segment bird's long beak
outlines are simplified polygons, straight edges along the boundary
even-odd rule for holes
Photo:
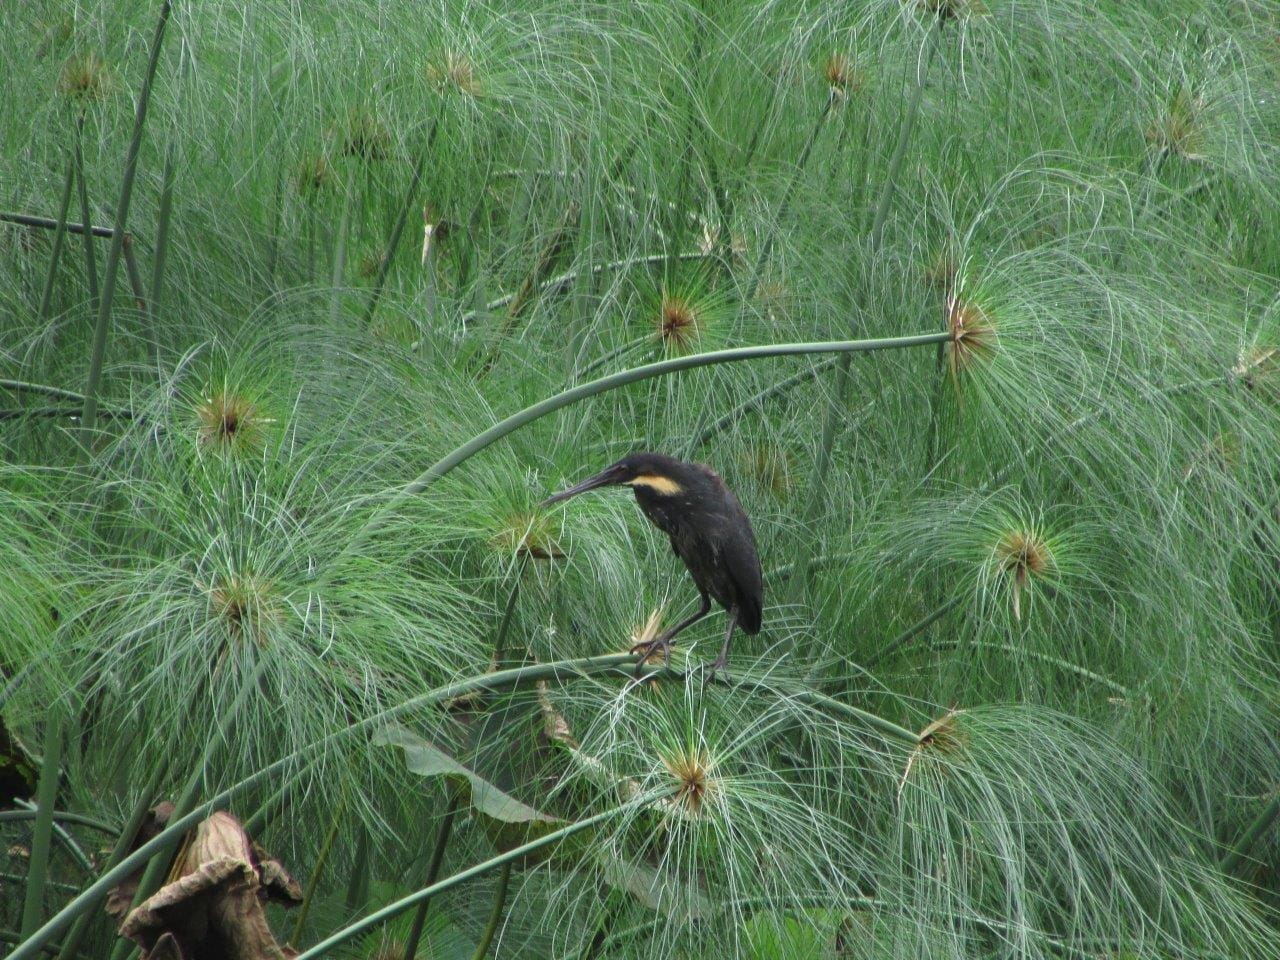
[[[540,506],[545,507],[568,499],[584,492],[604,486],[613,484],[617,482],[616,475],[612,467],[573,486],[555,494],[543,501]]]

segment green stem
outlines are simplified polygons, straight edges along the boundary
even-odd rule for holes
[[[903,631],[897,636],[882,647],[866,664],[867,669],[871,669],[890,656],[925,630],[960,605],[962,597],[954,597],[934,610],[926,616]]]
[[[634,383],[690,369],[737,361],[806,354],[869,352],[934,344],[950,338],[949,333],[931,333],[911,336],[875,339],[768,345],[730,349],[673,358],[629,369],[570,388],[530,406],[508,417],[456,448],[395,494],[356,533],[339,555],[338,560],[350,554],[380,527],[389,513],[403,501],[422,492],[457,466],[495,442],[529,423],[578,401]]]
[[[90,206],[87,191],[87,183],[83,158],[83,140],[82,133],[85,116],[82,110],[78,123],[73,147],[79,204],[81,215],[81,225],[91,224]],[[90,311],[98,310],[100,293],[97,270],[97,259],[92,230],[81,230],[84,251],[86,278],[89,295]]]
[[[1012,644],[983,641],[943,640],[933,644],[934,648],[953,648],[968,647],[972,649],[988,649],[997,650],[1019,657],[1027,657],[1077,675],[1106,687],[1121,696],[1127,698],[1133,696],[1128,689],[1114,680],[1058,657],[1026,649]]]
[[[123,242],[123,254],[128,282],[145,332],[148,356],[154,366],[158,364],[159,343],[157,334],[151,322],[148,298],[143,284],[134,249],[133,236],[126,231]]]
[[[34,824],[21,926],[22,937],[28,937],[38,928],[43,910],[44,898],[54,821],[55,800],[61,775],[61,764],[64,740],[62,718],[53,716],[46,724],[41,767],[36,793],[37,813]]]
[[[117,829],[102,821],[83,815],[66,811],[54,810],[52,819],[56,822],[74,824],[88,827],[113,836],[118,836]],[[0,811],[0,823],[9,822],[16,822],[34,819],[38,816],[39,806],[32,809]]]
[[[158,321],[160,313],[168,246],[175,175],[175,141],[171,139],[166,150],[157,218],[157,227],[150,292],[151,323],[153,331],[158,330]]]
[[[390,904],[339,930],[329,937],[298,955],[294,960],[310,960],[328,953],[330,949],[398,915],[418,903],[460,885],[464,882],[598,825],[633,807],[650,803],[661,798],[660,794],[645,796],[571,824],[457,873],[448,878],[423,888]],[[22,960],[15,955],[10,960]]]
[[[97,320],[95,328],[81,426],[83,445],[88,450],[97,421],[98,393],[102,373],[111,314],[112,297],[123,251],[124,237],[148,106],[165,30],[171,9],[171,0],[163,0],[151,45],[150,56],[136,108],[132,134],[126,158],[120,193],[117,205],[111,246],[107,258]]]
[[[326,836],[311,872],[290,941],[294,945],[300,943],[308,915],[324,869],[338,833],[346,802],[342,802],[336,809]]]
[[[84,395],[52,386],[8,379],[0,379],[0,388],[18,392],[34,393],[71,401],[85,401]]]
[[[432,886],[437,882],[454,821],[459,808],[459,795],[455,790],[450,797],[448,809],[439,826],[426,877],[426,886]],[[416,954],[431,901],[429,897],[420,902],[405,943],[402,960],[415,960]]]
[[[823,128],[835,101],[835,97],[829,95],[818,117],[803,146],[793,173],[786,186],[777,213],[769,222],[769,228],[753,269],[750,286],[744,300],[749,303],[754,297],[761,281],[764,267],[772,250],[780,225],[787,215],[791,201],[804,172],[819,134]]]
[[[945,18],[939,14],[928,37],[924,66],[919,74],[916,86],[908,103],[899,131],[898,137],[875,212],[871,234],[871,245],[873,252],[879,253],[883,232],[905,156],[918,116],[929,72],[936,54],[940,38],[945,26]]]
[[[331,274],[332,300],[331,298],[330,319],[336,323],[340,314],[342,285],[344,277],[347,252],[348,235],[356,201],[355,178],[353,174],[347,181],[341,216],[337,233],[337,242],[332,263]]]
[[[104,867],[104,871],[109,871],[119,864],[128,853],[128,848],[134,841],[152,805],[152,801],[168,771],[168,760],[162,758],[137,800],[128,820],[120,833]],[[59,953],[59,960],[74,960],[94,918],[97,902],[92,900],[69,932]]]
[[[686,451],[686,457],[691,457],[697,449],[703,446],[721,432],[731,426],[753,409],[763,412],[765,402],[803,383],[816,379],[819,374],[838,363],[839,357],[830,357],[806,369],[774,383],[760,391],[719,418],[693,437]]]
[[[400,244],[407,222],[410,210],[414,204],[425,167],[426,159],[432,148],[438,123],[433,119],[426,140],[426,145],[417,157],[412,176],[384,252],[366,310],[363,323],[366,327],[371,323],[391,268],[391,264]]]
[[[58,820],[75,815],[61,814],[55,810],[53,815],[52,832],[52,837],[62,845],[86,874],[93,875],[95,871],[91,862],[79,845]],[[38,805],[15,797],[14,802],[25,808],[21,812],[30,813],[33,819],[39,819],[39,809]]]
[[[174,845],[211,811],[280,774],[292,764],[316,754],[327,747],[357,733],[366,733],[391,720],[423,707],[482,690],[498,690],[517,683],[542,679],[557,680],[610,672],[624,665],[634,665],[637,657],[631,654],[608,654],[594,657],[560,661],[483,674],[436,688],[333,733],[270,764],[211,797],[183,816],[175,815],[163,831],[110,868],[22,943],[6,960],[33,960],[43,947],[79,917],[89,914],[112,887],[156,856]]]
[[[483,960],[487,953],[502,919],[506,900],[508,887],[512,866],[512,861],[508,860],[501,866],[494,896],[494,902],[490,917],[474,952],[472,960]]]
[[[344,900],[345,913],[349,916],[365,906],[369,899],[369,879],[371,856],[371,840],[368,828],[361,823],[357,823],[356,850],[348,880]]]
[[[0,222],[6,222],[44,229],[57,230],[59,223],[58,219],[19,213],[0,211]],[[66,222],[65,227],[68,233],[81,234],[89,233],[94,237],[110,238],[114,236],[113,228],[89,224],[88,228],[84,223]]]
[[[47,328],[52,320],[52,298],[58,267],[67,230],[67,219],[75,176],[74,154],[68,158],[66,172],[53,241],[51,257],[44,284],[38,314],[39,321],[42,327]]]
[[[202,789],[216,750],[228,742],[232,727],[241,710],[251,695],[257,692],[259,680],[266,670],[269,661],[263,659],[251,672],[247,672],[233,701],[221,717],[217,729],[209,735],[203,754],[174,804],[171,820],[182,818],[192,810]],[[158,890],[167,870],[167,862],[160,857],[148,863],[133,898],[132,906],[136,907]],[[121,939],[111,954],[112,960],[122,960],[133,948],[131,942]]]
[[[1223,857],[1220,866],[1223,873],[1230,873],[1236,869],[1266,832],[1271,829],[1280,818],[1280,787],[1278,787],[1271,800],[1237,842]]]

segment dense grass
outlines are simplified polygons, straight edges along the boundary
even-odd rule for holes
[[[0,773],[18,770],[10,790],[123,831],[159,798],[235,811],[307,889],[304,923],[272,913],[275,935],[312,955],[498,957],[1232,958],[1280,955],[1275,895],[1280,859],[1280,514],[1277,509],[1280,300],[1277,3],[875,0],[852,4],[688,2],[516,4],[177,0],[160,37],[161,3],[57,0],[0,9],[0,212],[52,218],[54,227],[0,223]],[[674,623],[694,594],[664,541],[620,494],[541,511],[545,494],[639,448],[712,463],[740,495],[759,537],[767,591],[764,632],[736,640],[730,683],[703,683],[723,625],[717,616],[681,636],[673,669],[635,685],[626,652],[654,612]],[[83,957],[127,950],[82,891],[107,870],[102,835],[69,821],[60,835],[45,803],[1,823],[0,930],[25,956],[68,935]],[[165,866],[185,822],[135,858]]]

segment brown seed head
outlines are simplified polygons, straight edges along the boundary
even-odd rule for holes
[[[658,332],[660,340],[669,348],[680,350],[690,349],[697,340],[700,332],[697,314],[693,306],[686,298],[669,294],[664,291],[659,309]]]
[[[1000,569],[1009,576],[1011,582],[1013,610],[1016,619],[1021,619],[1021,593],[1031,581],[1053,574],[1055,563],[1051,548],[1041,535],[1034,530],[1013,529],[1005,532],[997,544],[995,552]]]
[[[237,639],[246,638],[260,646],[266,646],[268,629],[283,622],[283,610],[270,581],[248,573],[237,572],[219,578],[209,591],[210,614],[224,623],[232,636]]]
[[[994,352],[997,340],[994,324],[983,309],[974,303],[964,301],[952,294],[947,300],[946,315],[947,328],[951,335],[948,363],[952,376],[956,377],[974,363],[990,357]]]
[[[318,153],[303,160],[298,166],[294,179],[295,189],[301,194],[305,196],[317,194],[330,187],[334,184],[335,180],[331,165],[324,153]]]
[[[464,54],[457,51],[446,51],[426,67],[427,80],[440,92],[456,92],[473,98],[481,96],[481,89],[474,63]]]
[[[82,101],[104,100],[109,93],[112,86],[112,79],[104,59],[94,51],[84,51],[72,55],[64,64],[58,83],[59,92],[68,97]]]
[[[833,97],[842,99],[858,91],[861,86],[861,79],[853,66],[851,59],[848,55],[838,52],[833,52],[826,60],[823,67],[823,74]]]
[[[672,801],[680,810],[692,817],[697,817],[702,813],[704,806],[714,800],[718,785],[711,772],[711,761],[705,750],[698,749],[679,753],[672,757],[663,757],[663,764],[675,782],[675,793]]]
[[[342,138],[341,151],[343,155],[357,157],[366,161],[383,161],[391,156],[391,136],[384,124],[375,116],[365,111],[354,110],[349,114]]]
[[[775,444],[764,443],[750,446],[742,452],[741,457],[744,467],[756,480],[763,487],[776,497],[783,498],[790,494],[793,487],[793,458],[787,450]]]
[[[238,394],[223,390],[214,393],[196,406],[197,428],[197,437],[201,446],[221,453],[240,454],[256,448],[260,445],[266,426],[275,420],[264,416],[252,402]]]
[[[514,555],[539,560],[560,559],[567,556],[553,537],[553,521],[546,516],[536,513],[517,512],[506,517],[501,523],[499,530],[490,539],[489,544],[500,553],[506,556]]]
[[[1149,124],[1145,132],[1146,139],[1160,150],[1189,159],[1197,159],[1203,146],[1203,128],[1199,121],[1204,105],[1202,99],[1193,95],[1184,87],[1176,93],[1164,112]]]

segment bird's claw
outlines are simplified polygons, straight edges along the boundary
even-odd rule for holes
[[[640,653],[641,655],[636,665],[635,672],[636,679],[640,679],[643,667],[648,664],[654,655],[661,651],[664,666],[670,666],[673,641],[668,637],[661,636],[651,641],[636,644],[630,649],[631,654]]]
[[[715,680],[718,674],[722,675],[724,682],[728,683],[731,679],[728,670],[728,662],[726,657],[722,655],[718,657],[711,665],[705,674],[703,682],[704,687]]]

